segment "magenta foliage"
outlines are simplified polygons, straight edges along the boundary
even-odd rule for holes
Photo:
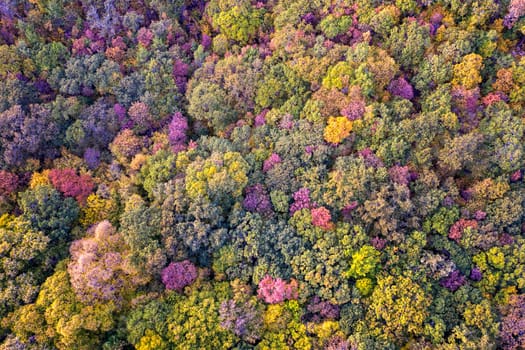
[[[440,285],[443,287],[448,289],[453,292],[460,288],[461,286],[465,284],[466,280],[465,276],[461,274],[462,273],[458,270],[454,270],[446,277],[440,280]]]
[[[480,221],[484,220],[485,219],[487,215],[486,212],[479,210],[477,210],[474,214],[474,216],[475,220]]]
[[[512,245],[514,242],[515,241],[513,236],[512,236],[507,233],[504,233],[500,235],[499,239],[499,243],[504,246],[507,245]]]
[[[305,146],[305,152],[308,154],[312,154],[316,149],[317,151],[317,146],[310,145],[306,145],[308,146]]]
[[[295,202],[291,204],[290,209],[290,215],[292,215],[297,211],[303,209],[307,209],[311,208],[311,205],[309,196],[310,192],[308,188],[301,188],[293,194],[294,201]]]
[[[312,223],[314,226],[327,230],[331,229],[333,227],[333,223],[331,223],[331,215],[329,210],[324,207],[321,207],[317,208],[311,209]]]
[[[247,210],[251,212],[256,212],[262,214],[268,214],[272,212],[269,196],[264,188],[261,184],[257,184],[246,189],[246,194],[245,198],[243,202],[243,207]]]
[[[516,182],[521,180],[523,176],[521,170],[518,170],[511,174],[510,178],[511,182]]]
[[[362,116],[365,112],[365,107],[366,107],[365,103],[362,99],[358,99],[350,102],[346,107],[341,110],[341,114],[346,117],[350,120],[356,120],[362,117]]]
[[[197,277],[197,268],[189,260],[185,260],[180,262],[174,262],[170,263],[167,267],[162,270],[161,277],[163,283],[168,290],[175,290],[181,292],[183,288],[193,283]]]
[[[293,116],[291,114],[287,114],[283,116],[280,122],[279,127],[282,129],[288,130],[292,129],[295,124],[293,120]]]
[[[374,248],[379,251],[383,250],[385,247],[387,242],[386,239],[381,238],[377,236],[371,239],[371,243]]]
[[[137,34],[137,39],[140,44],[147,48],[151,43],[153,39],[154,35],[152,31],[147,28],[141,27],[143,28],[140,28]]]
[[[71,169],[52,169],[49,173],[49,178],[54,187],[65,196],[70,197],[74,197],[82,205],[94,188],[94,183],[92,179],[89,175],[77,175],[75,170]]]
[[[8,195],[16,190],[18,183],[19,179],[17,175],[4,170],[0,170],[0,196]]]
[[[392,81],[389,85],[388,89],[393,95],[406,99],[410,100],[414,97],[414,93],[413,88],[404,78],[405,77],[401,77],[397,79]]]
[[[358,152],[358,155],[364,159],[365,163],[367,166],[376,168],[383,167],[384,165],[380,158],[378,158],[370,148],[364,148],[364,149]]]
[[[431,35],[435,35],[437,31],[438,28],[440,27],[442,20],[444,16],[439,12],[434,12],[430,18],[430,33]]]
[[[174,113],[174,115],[169,125],[169,136],[168,134],[169,141],[172,147],[173,151],[177,152],[185,149],[185,144],[187,140],[188,122],[186,118],[180,112]]]
[[[279,303],[285,300],[293,300],[298,297],[297,290],[298,285],[296,280],[292,279],[288,284],[283,280],[279,278],[275,278],[275,279],[268,275],[267,275],[259,282],[258,289],[258,297],[268,303],[272,304]]]
[[[348,222],[352,220],[352,212],[358,207],[359,203],[356,201],[352,201],[352,202],[341,209],[341,213],[343,217],[344,220]]]
[[[501,328],[500,335],[504,350],[516,350],[525,348],[525,294],[520,295],[514,295],[510,296],[508,305],[504,309],[504,316],[501,323]]]
[[[118,104],[115,104],[113,108],[115,113],[118,118],[119,122],[123,125],[126,119],[126,108],[121,105],[117,103]]]
[[[85,55],[89,53],[87,46],[89,42],[88,38],[83,37],[79,37],[81,38],[75,39],[73,40],[72,47],[72,53],[79,56],[81,55]]]
[[[476,112],[478,108],[480,96],[479,88],[471,89],[469,90],[462,87],[458,87],[454,89],[453,88],[452,93],[453,101],[455,105],[461,112],[468,113],[472,114]]]
[[[263,172],[266,172],[273,168],[275,164],[277,164],[281,162],[281,159],[279,155],[275,153],[273,153],[264,161],[263,166]]]
[[[391,167],[388,171],[390,179],[394,182],[400,184],[404,185],[408,185],[409,182],[411,177],[410,175],[408,166],[402,166],[396,165]]]
[[[206,34],[202,34],[201,45],[205,48],[203,49],[208,49],[210,48],[212,43],[212,39],[207,35]]]
[[[255,121],[254,125],[257,127],[260,126],[265,125],[266,121],[266,115],[268,112],[268,110],[266,109],[259,114],[255,117]]]
[[[184,62],[181,60],[175,60],[173,68],[173,76],[176,84],[180,93],[184,94],[186,90],[187,77],[188,75],[189,69],[189,65]]]
[[[506,97],[503,93],[499,92],[491,92],[482,98],[482,103],[487,107],[495,103],[500,101],[504,101],[506,98]]]

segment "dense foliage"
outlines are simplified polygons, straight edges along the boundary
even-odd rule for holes
[[[525,349],[525,0],[133,0],[0,0],[0,350],[295,349],[496,349]]]

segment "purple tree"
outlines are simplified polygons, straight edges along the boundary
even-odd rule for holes
[[[381,159],[375,155],[373,151],[369,148],[364,148],[364,149],[358,152],[358,155],[364,159],[365,163],[367,166],[376,168],[383,167],[384,165]]]
[[[262,320],[254,304],[250,302],[237,302],[234,300],[227,300],[222,303],[219,310],[220,326],[233,332],[234,334],[250,343],[254,343],[261,338],[259,334],[262,326]]]
[[[280,156],[276,153],[273,153],[264,161],[263,166],[263,172],[266,172],[273,168],[275,165],[281,162],[281,160]]]
[[[501,323],[500,337],[502,341],[503,349],[508,350],[516,350],[525,348],[525,294],[515,295],[510,296],[508,304],[502,310],[504,316]]]
[[[181,60],[175,60],[173,68],[173,77],[177,86],[179,90],[183,95],[186,91],[187,78],[189,70],[189,65],[184,62]]]
[[[311,208],[311,205],[309,196],[310,192],[308,188],[301,188],[293,194],[294,201],[295,202],[291,204],[290,209],[290,215],[292,215],[297,211],[303,209],[307,209]]]
[[[400,78],[393,80],[389,85],[388,90],[395,96],[410,100],[413,99],[414,95],[413,87],[403,78],[405,77],[400,77]]]
[[[154,35],[152,31],[147,28],[141,27],[143,28],[140,28],[137,34],[137,41],[142,45],[147,48],[151,43],[154,37]]]
[[[260,126],[265,125],[266,121],[266,114],[267,114],[269,110],[268,109],[264,109],[261,113],[256,116],[255,119],[254,125],[257,127]]]
[[[520,17],[525,15],[525,0],[511,0],[511,1],[508,7],[508,12],[506,16],[504,18],[504,25],[509,29],[513,27]]]
[[[262,214],[268,214],[272,212],[270,199],[264,187],[260,184],[256,184],[256,185],[248,187],[246,190],[246,194],[245,198],[243,202],[243,207],[250,212],[254,212]]]
[[[307,306],[307,310],[308,312],[305,316],[306,321],[314,322],[318,323],[324,321],[328,319],[333,320],[339,319],[340,314],[340,310],[339,306],[326,301],[321,300],[319,296],[314,296],[310,301]]]
[[[340,336],[333,336],[329,339],[328,339],[323,348],[323,350],[344,350],[357,349],[357,347],[353,348],[355,347],[350,348],[350,345],[347,340]]]
[[[482,279],[483,275],[482,273],[478,267],[475,267],[471,270],[469,278],[474,281],[479,281]]]
[[[402,166],[396,165],[391,167],[388,171],[390,179],[394,182],[400,184],[404,185],[408,185],[408,184],[410,180],[410,175],[408,166]]]
[[[463,276],[459,270],[454,270],[446,277],[440,280],[440,285],[443,287],[448,289],[453,292],[460,288],[460,287],[466,283],[466,279],[465,276]]]
[[[178,152],[183,150],[187,147],[185,144],[187,140],[188,122],[186,118],[180,112],[174,113],[174,115],[169,125],[169,131],[168,138],[173,151]]]
[[[175,290],[181,292],[183,288],[191,284],[196,280],[197,276],[197,268],[189,260],[185,260],[180,262],[174,262],[170,263],[167,267],[162,270],[161,274],[161,278],[163,283],[168,290]]]
[[[154,124],[153,118],[150,113],[148,107],[145,103],[141,102],[134,102],[128,110],[128,114],[133,122],[134,129],[140,134],[144,133],[153,128],[153,122]]]
[[[86,148],[84,152],[84,160],[89,168],[93,170],[93,169],[97,168],[100,163],[100,152],[98,149],[92,148]]]

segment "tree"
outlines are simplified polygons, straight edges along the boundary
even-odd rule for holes
[[[426,50],[430,45],[430,37],[428,27],[420,24],[416,21],[405,20],[401,25],[393,27],[389,34],[386,44],[394,59],[405,69],[412,69],[420,64],[424,59]]]
[[[384,334],[389,338],[401,343],[411,338],[421,335],[423,331],[423,324],[428,314],[427,309],[431,302],[431,297],[416,283],[409,278],[404,276],[380,275],[377,280],[377,284],[371,296],[371,302],[367,317],[376,325],[376,332]]]
[[[44,184],[33,189],[29,189],[21,193],[18,202],[22,210],[22,215],[30,224],[33,229],[43,232],[45,235],[50,237],[52,244],[63,243],[68,242],[71,231],[79,215],[79,206],[73,198],[63,198],[56,190]]]
[[[187,119],[179,112],[174,114],[172,119],[169,125],[169,131],[168,138],[173,151],[178,152],[185,149],[186,145],[188,128],[188,123]]]
[[[28,158],[33,158],[39,159],[50,158],[54,158],[58,156],[58,148],[62,142],[62,138],[59,132],[57,125],[52,118],[51,111],[47,105],[29,105],[29,110],[24,109],[19,105],[15,105],[0,114],[0,131],[3,141],[0,146],[0,168],[11,168],[24,165]]]
[[[0,313],[0,317],[5,317],[8,313],[21,305],[33,302],[38,293],[40,285],[43,281],[45,274],[49,272],[49,266],[46,266],[46,261],[45,256],[50,240],[47,236],[40,232],[33,230],[28,223],[21,218],[10,217],[7,213],[0,217],[0,238],[2,242],[0,249],[0,298],[1,302]]]
[[[513,350],[525,346],[525,338],[523,334],[525,319],[525,297],[522,295],[512,295],[509,300],[508,304],[503,306],[503,316],[501,327],[501,331],[500,335],[503,347],[505,349]]]
[[[245,44],[254,37],[263,21],[264,9],[259,8],[255,8],[247,1],[234,2],[229,0],[212,1],[208,6],[208,12],[211,12],[213,25],[228,38],[239,42]]]
[[[96,348],[101,345],[103,335],[115,326],[113,315],[116,310],[114,303],[91,305],[82,304],[78,301],[69,281],[65,260],[57,265],[53,275],[48,278],[42,285],[37,300],[32,304],[26,305],[16,311],[9,320],[15,335],[26,341],[30,339],[43,348],[52,346],[60,350],[74,348],[85,350]]]
[[[338,144],[342,142],[345,138],[349,136],[352,129],[352,122],[345,117],[329,117],[328,124],[325,129],[324,134],[324,139],[328,142],[334,144]]]
[[[48,175],[52,185],[66,197],[74,197],[80,205],[84,205],[88,196],[90,195],[94,187],[94,183],[91,177],[87,174],[81,175],[77,175],[74,169],[52,169]]]
[[[168,329],[167,336],[173,347],[181,349],[191,349],[195,348],[208,349],[227,348],[233,346],[236,340],[236,336],[232,333],[224,329],[220,325],[219,311],[223,301],[231,298],[231,291],[227,283],[222,282],[213,284],[205,283],[194,286],[187,296],[178,295],[174,297],[171,311],[167,319]]]
[[[197,269],[189,260],[185,260],[180,262],[174,263],[170,263],[167,267],[162,270],[161,277],[166,289],[171,290],[175,290],[181,292],[183,288],[193,283],[197,277]]]
[[[294,280],[292,280],[288,283],[279,278],[275,279],[268,275],[259,282],[258,289],[258,297],[262,299],[266,302],[271,304],[280,303],[285,300],[292,300],[297,298],[297,282]]]
[[[159,207],[148,207],[144,200],[139,195],[133,195],[127,201],[125,205],[124,211],[120,217],[120,223],[121,227],[120,232],[124,241],[129,246],[131,265],[138,270],[139,274],[150,277],[159,274],[162,269],[166,264],[166,255],[161,244],[161,213]]]
[[[113,302],[117,305],[122,305],[124,299],[129,297],[135,288],[144,283],[144,278],[131,266],[128,248],[124,242],[122,236],[118,234],[109,221],[102,221],[88,232],[89,236],[73,242],[70,247],[71,261],[68,265],[68,269],[71,285],[78,299],[88,305],[100,302]]]
[[[199,83],[192,89],[187,91],[187,96],[189,103],[188,112],[193,118],[204,122],[217,131],[221,131],[229,124],[235,121],[238,117],[235,111],[228,105],[226,93],[217,84]]]
[[[480,55],[474,54],[469,54],[464,56],[461,62],[453,66],[454,76],[452,83],[454,84],[463,86],[467,89],[471,89],[476,87],[482,80],[480,73],[480,71],[483,65],[483,59]]]

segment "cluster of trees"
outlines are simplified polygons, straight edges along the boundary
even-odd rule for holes
[[[525,349],[525,0],[398,0],[394,1],[328,0],[136,0],[2,0],[0,6],[0,350],[251,349]]]

